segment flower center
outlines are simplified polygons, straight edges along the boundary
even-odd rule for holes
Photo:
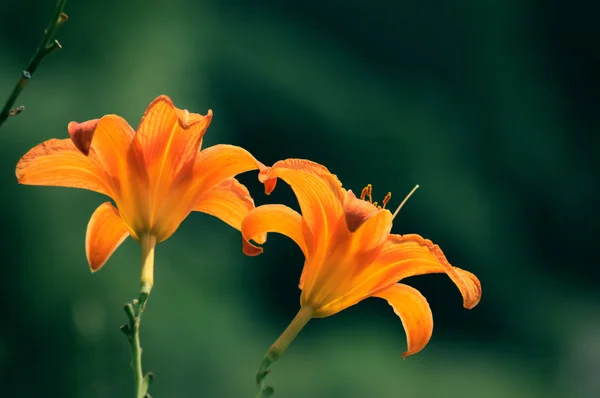
[[[372,197],[372,193],[373,189],[371,184],[369,184],[362,190],[361,194],[360,199],[367,201],[375,206],[379,209],[385,209],[387,205],[391,198],[391,192],[387,193],[382,201],[382,206],[378,205],[378,202],[373,202]],[[400,204],[393,214],[393,218],[395,218],[400,210],[407,201],[412,195],[419,187],[417,184],[409,193]]]

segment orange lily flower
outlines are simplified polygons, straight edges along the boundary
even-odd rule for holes
[[[298,200],[302,215],[286,206],[274,204],[260,206],[248,212],[242,223],[242,235],[247,240],[259,238],[268,232],[282,233],[293,239],[303,252],[306,258],[299,285],[302,292],[300,300],[301,308],[295,319],[268,352],[262,370],[279,357],[304,325],[312,318],[321,318],[335,314],[369,297],[378,297],[387,300],[401,320],[407,333],[408,348],[403,357],[419,352],[429,341],[433,328],[432,313],[426,300],[416,289],[398,282],[410,276],[433,273],[446,273],[462,293],[464,307],[470,309],[477,305],[481,296],[481,285],[475,275],[450,265],[439,247],[418,235],[404,235],[390,234],[394,214],[385,208],[392,194],[387,194],[380,207],[372,202],[370,185],[365,188],[358,199],[351,190],[346,191],[335,175],[322,165],[302,159],[287,159],[259,172],[259,178],[265,185],[267,194],[273,191],[278,177],[290,185]]]
[[[233,177],[237,174],[254,169],[265,168],[250,153],[239,147],[228,145],[217,145],[200,151],[203,137],[212,119],[211,110],[204,116],[176,108],[170,99],[165,95],[157,97],[149,106],[135,132],[121,116],[111,115],[81,123],[73,122],[68,124],[69,139],[51,139],[36,146],[21,158],[16,167],[16,176],[20,184],[81,188],[101,193],[111,198],[116,203],[105,202],[96,209],[88,224],[86,238],[86,253],[92,272],[100,269],[119,245],[130,235],[142,245],[143,256],[142,275],[142,290],[149,292],[153,284],[153,258],[155,244],[169,238],[191,211],[198,211],[213,215],[239,230],[244,216],[255,205],[246,188]],[[261,252],[245,242],[247,255]]]

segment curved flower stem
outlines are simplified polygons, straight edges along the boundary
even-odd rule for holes
[[[61,48],[60,44],[55,38],[59,27],[68,19],[67,15],[63,12],[66,4],[66,0],[58,0],[49,25],[46,30],[39,47],[36,51],[25,70],[23,70],[20,78],[6,102],[0,114],[0,126],[11,116],[17,115],[24,110],[23,105],[14,109],[12,108],[17,98],[26,86],[29,80],[43,59],[52,52]]]
[[[281,335],[269,349],[266,354],[256,376],[256,381],[258,388],[256,398],[264,398],[269,397],[274,394],[274,389],[269,386],[265,386],[264,380],[270,372],[269,366],[280,358],[285,352],[290,344],[312,317],[314,311],[309,307],[302,307],[292,321]]]
[[[124,309],[129,319],[129,323],[120,327],[127,337],[130,345],[132,356],[132,366],[134,374],[135,394],[135,398],[151,398],[147,391],[155,376],[150,372],[144,375],[142,367],[142,351],[139,332],[140,331],[141,319],[147,301],[150,294],[153,282],[154,252],[156,241],[154,237],[150,236],[145,236],[141,238],[142,248],[142,266],[141,289],[139,298],[125,305]]]

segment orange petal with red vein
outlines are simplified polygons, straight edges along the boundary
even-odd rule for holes
[[[101,268],[116,249],[129,235],[128,228],[121,218],[117,209],[109,202],[105,202],[96,209],[91,218],[88,224],[86,235],[86,255],[92,272],[95,272]]]
[[[40,144],[30,150],[20,159],[16,167],[16,176],[19,183],[28,185],[59,186],[86,189],[110,196],[111,191],[106,174],[101,166],[97,157],[93,154],[87,157],[78,150],[70,139],[51,139]]]
[[[337,299],[330,302],[320,311],[326,314],[338,312],[359,302],[375,292],[395,284],[402,279],[412,276],[434,273],[446,273],[457,286],[463,297],[463,305],[469,309],[477,305],[481,297],[481,285],[478,279],[471,273],[450,265],[439,249],[432,249],[435,245],[430,241],[416,235],[389,235],[387,240],[379,254],[372,263],[353,275],[356,282],[353,287]]]
[[[377,209],[376,213],[367,220],[353,234],[347,231],[345,219],[340,219],[330,239],[330,245],[325,262],[328,265],[313,266],[306,272],[305,281],[301,302],[308,301],[314,309],[315,317],[324,317],[332,315],[343,310],[365,298],[364,294],[350,301],[346,297],[361,280],[364,272],[379,254],[387,239],[392,226],[392,214],[386,209]]]
[[[276,162],[271,168],[262,171],[259,175],[259,180],[266,184],[267,191],[274,187],[274,178],[280,178],[290,185],[296,196],[303,216],[316,239],[327,234],[328,230],[332,229],[342,215],[345,192],[336,176],[330,173],[326,167],[312,161],[301,159],[289,159]]]
[[[169,97],[162,95],[154,100],[148,107],[137,129],[137,137],[142,147],[146,164],[150,174],[156,176],[157,180],[172,178],[180,171],[183,166],[195,159],[201,144],[203,136],[212,119],[212,111],[209,110],[206,116],[177,109]]]
[[[237,230],[241,230],[242,225],[242,221],[249,211],[255,207],[254,202],[247,188],[235,178],[230,178],[212,188],[202,195],[193,210],[212,215],[220,219]],[[262,249],[255,247],[248,242],[244,242],[243,249],[247,255],[256,255],[261,253]],[[256,236],[257,243],[263,244],[266,240],[266,233]]]
[[[396,314],[400,317],[406,333],[407,341],[407,351],[402,354],[403,358],[417,353],[423,349],[428,343],[432,335],[433,329],[433,316],[429,304],[423,295],[417,290],[407,285],[401,284],[395,284],[384,290],[377,292],[373,296],[382,298],[388,301]]]
[[[442,251],[438,246],[416,234],[398,235],[389,235],[388,241],[375,261],[369,268],[369,274],[365,273],[364,285],[374,290],[385,287],[407,277],[433,273],[446,273],[459,289],[463,298],[463,304],[465,308],[470,309],[474,307],[479,303],[482,293],[481,284],[477,277],[471,273],[450,265]]]
[[[131,228],[140,231],[140,225],[148,225],[147,203],[149,178],[143,160],[143,155],[139,144],[134,139],[135,133],[131,127],[122,117],[115,115],[106,115],[101,118],[93,132],[92,140],[88,157],[94,157],[105,172],[112,191],[111,196],[116,203],[120,211],[121,217],[129,223]]]
[[[265,167],[262,163],[258,162],[249,152],[240,147],[229,145],[217,145],[201,151],[197,156],[193,169],[183,169],[178,175],[172,184],[167,197],[163,201],[153,219],[159,221],[155,225],[155,231],[158,242],[162,241],[170,237],[182,221],[194,208],[198,203],[201,197],[212,188],[242,172]]]
[[[279,233],[289,237],[297,244],[306,256],[308,252],[303,230],[303,220],[300,214],[287,206],[274,204],[260,206],[248,212],[243,221],[241,227],[241,231],[244,239],[257,241],[260,244],[260,237],[269,232]]]

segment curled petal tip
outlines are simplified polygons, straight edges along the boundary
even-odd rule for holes
[[[270,195],[273,190],[275,189],[277,181],[277,177],[270,177],[271,167],[267,167],[261,164],[264,167],[261,167],[259,173],[258,178],[260,182],[264,184],[265,192],[266,195]]]
[[[481,284],[478,278],[473,274],[467,271],[462,270],[461,274],[466,278],[470,279],[472,283],[473,289],[475,290],[473,296],[465,297],[463,301],[464,308],[468,309],[472,309],[479,304],[482,294],[482,289]]]
[[[277,180],[276,178],[272,178],[265,181],[264,185],[265,189],[265,193],[266,195],[270,195],[275,188],[276,186]]]
[[[173,103],[169,101],[169,106],[173,108],[177,113],[178,120],[179,126],[185,130],[189,129],[195,125],[200,123],[204,123],[207,129],[210,124],[212,120],[213,114],[212,110],[208,110],[206,115],[196,114],[191,113],[186,109],[181,110],[175,107]]]
[[[82,153],[87,156],[90,148],[95,130],[99,123],[101,119],[94,119],[82,123],[74,122],[75,121],[68,123],[68,132],[70,136],[72,141],[77,149]]]
[[[263,249],[254,245],[247,241],[247,240],[243,239],[243,246],[242,250],[245,255],[250,256],[255,256],[259,255],[263,253]]]

